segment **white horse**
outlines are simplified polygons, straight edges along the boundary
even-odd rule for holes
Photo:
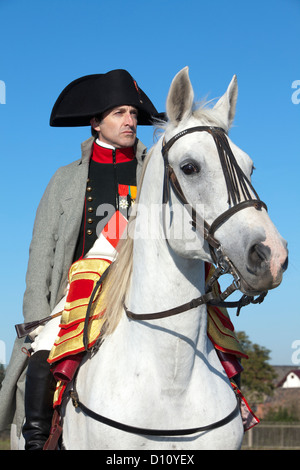
[[[237,93],[236,76],[232,80],[227,91],[214,107],[194,109],[194,95],[186,67],[175,76],[170,88],[166,105],[168,120],[163,135],[151,150],[146,162],[134,221],[129,224],[129,235],[109,275],[103,296],[110,299],[106,310],[107,328],[100,348],[97,353],[85,359],[77,374],[76,389],[80,402],[93,412],[126,426],[119,430],[113,422],[103,423],[87,415],[86,410],[74,407],[71,400],[67,403],[63,415],[63,443],[66,449],[129,449],[140,450],[239,449],[243,438],[243,428],[240,413],[236,411],[237,400],[213,346],[207,335],[207,307],[200,302],[186,308],[182,313],[165,317],[169,311],[205,294],[204,262],[223,261],[235,277],[235,282],[243,293],[255,295],[278,286],[286,266],[287,254],[286,244],[269,218],[264,204],[259,201],[250,181],[253,164],[250,158],[225,136],[234,118]],[[220,156],[227,141],[233,153],[227,163],[227,171]],[[162,318],[154,319],[143,314],[162,312]]]

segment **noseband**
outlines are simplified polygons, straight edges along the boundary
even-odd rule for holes
[[[255,299],[254,296],[243,295],[238,302],[225,302],[223,301],[241,286],[241,276],[232,262],[225,253],[221,244],[214,235],[217,229],[232,216],[238,212],[249,207],[253,207],[258,210],[267,209],[266,205],[259,197],[251,183],[238,164],[229,144],[225,131],[221,128],[209,126],[197,126],[183,130],[171,138],[166,144],[163,140],[162,153],[164,161],[163,205],[166,206],[170,199],[170,187],[188,212],[191,218],[192,225],[208,244],[216,269],[206,285],[206,293],[200,297],[178,307],[160,312],[143,314],[136,314],[130,311],[124,306],[127,316],[135,320],[150,320],[162,318],[178,314],[203,304],[207,304],[230,308],[237,307],[237,316],[242,307],[251,303],[261,303],[268,292],[264,292]],[[204,219],[186,199],[176,175],[168,160],[168,153],[170,149],[181,137],[195,132],[208,132],[213,138],[216,145],[227,189],[227,201],[230,207],[220,215],[210,224]],[[232,283],[225,291],[220,293],[218,298],[215,298],[212,289],[214,282],[218,280],[220,276],[227,273],[231,274],[234,279]],[[256,197],[252,198],[251,192]],[[245,286],[247,284],[243,278]]]

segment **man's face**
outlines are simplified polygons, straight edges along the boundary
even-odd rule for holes
[[[104,113],[102,120],[98,122],[93,118],[91,121],[92,126],[98,133],[99,139],[103,142],[111,145],[117,148],[126,147],[130,147],[134,145],[136,139],[137,117],[138,112],[136,108],[128,105],[121,105],[110,110]]]

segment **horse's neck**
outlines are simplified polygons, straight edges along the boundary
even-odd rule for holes
[[[198,259],[189,259],[178,255],[170,249],[164,229],[164,222],[166,215],[171,209],[168,207],[162,208],[161,204],[164,169],[158,143],[157,148],[150,159],[143,183],[139,204],[140,209],[137,216],[133,256],[133,268],[131,290],[129,298],[129,307],[133,312],[144,313],[165,310],[182,304],[204,293],[204,263]],[[148,229],[140,232],[140,228],[148,224]]]
[[[129,310],[138,313],[151,313],[166,310],[188,302],[204,293],[204,263],[198,260],[189,260],[170,255],[166,242],[162,243],[148,240],[148,243],[136,241],[135,246],[131,290],[127,303]],[[198,307],[177,315],[159,320],[139,322],[130,322],[131,335],[136,336],[139,342],[145,341],[145,347],[149,347],[149,355],[154,355],[158,358],[164,357],[164,365],[174,371],[174,375],[180,380],[176,371],[181,370],[184,376],[191,373],[195,358],[195,350],[205,354],[207,341],[207,320],[205,307]],[[187,380],[187,378],[181,376],[181,380]]]
[[[141,313],[165,310],[186,302],[204,293],[204,263],[199,260],[194,260],[183,258],[169,251],[166,241],[149,240],[141,241],[139,240],[135,242],[134,251],[134,258],[130,299],[129,300],[133,309],[137,310]]]
[[[163,226],[163,211],[150,212],[152,207],[159,207],[161,201],[163,172],[161,155],[156,154],[151,157],[143,184],[143,189],[139,203],[146,214],[151,214],[151,229],[146,237],[136,236],[134,241],[133,256],[133,266],[130,291],[126,300],[128,309],[138,314],[158,312],[173,308],[188,302],[204,294],[204,263],[198,259],[183,258],[170,249],[168,242],[165,238],[165,233],[160,232]],[[183,370],[192,370],[196,352],[206,355],[207,347],[207,316],[205,306],[192,309],[175,316],[151,321],[131,322],[127,324],[128,330],[125,337],[128,333],[133,340],[132,344],[140,343],[145,356],[155,357],[151,364],[157,364],[163,356],[173,370],[178,369],[180,361]],[[136,231],[148,221],[140,211],[137,216]]]

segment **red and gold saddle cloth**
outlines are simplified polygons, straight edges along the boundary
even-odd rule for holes
[[[76,261],[71,267],[69,271],[69,289],[66,300],[65,307],[62,313],[60,325],[60,330],[49,355],[48,361],[52,366],[52,371],[57,381],[57,386],[54,398],[54,407],[60,404],[63,393],[66,386],[73,376],[82,359],[82,354],[85,350],[83,339],[83,332],[86,315],[91,295],[97,282],[103,273],[112,262],[108,260],[95,258],[88,258]],[[100,287],[98,292],[93,301],[89,321],[87,334],[88,336],[88,348],[91,348],[96,342],[100,335],[103,323],[103,311],[94,312],[93,308],[98,300],[102,289]]]
[[[52,364],[68,356],[80,353],[84,351],[83,336],[83,331],[86,314],[91,295],[97,282],[111,262],[105,259],[91,258],[79,260],[73,263],[69,271],[69,288],[64,309],[62,313],[59,333],[51,350],[49,355],[48,362]],[[95,343],[99,336],[103,322],[103,312],[94,313],[92,307],[88,329],[88,345],[90,349]],[[101,286],[97,294],[93,301],[93,306],[98,299],[101,292]]]

